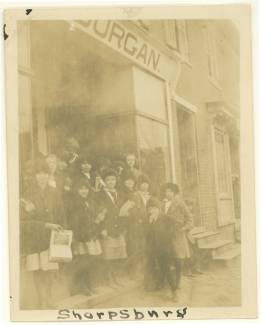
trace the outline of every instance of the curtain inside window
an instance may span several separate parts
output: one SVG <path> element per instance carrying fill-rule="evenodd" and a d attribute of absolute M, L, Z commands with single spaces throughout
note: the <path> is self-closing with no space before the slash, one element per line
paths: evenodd
<path fill-rule="evenodd" d="M 165 182 L 170 180 L 170 166 L 169 155 L 168 132 L 168 126 L 166 125 L 148 118 L 137 116 L 137 128 L 138 132 L 139 148 L 141 156 L 142 167 L 142 171 L 150 177 L 152 184 L 152 188 L 155 193 L 159 190 L 159 185 Z"/>

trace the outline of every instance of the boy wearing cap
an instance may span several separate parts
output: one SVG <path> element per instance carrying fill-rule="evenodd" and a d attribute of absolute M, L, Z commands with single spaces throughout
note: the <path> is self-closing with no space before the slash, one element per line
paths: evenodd
<path fill-rule="evenodd" d="M 147 208 L 148 216 L 145 226 L 145 255 L 146 259 L 145 278 L 145 289 L 150 290 L 158 290 L 163 288 L 165 280 L 166 278 L 171 291 L 171 298 L 175 300 L 176 298 L 176 290 L 174 278 L 174 272 L 172 247 L 171 243 L 172 235 L 172 230 L 170 221 L 167 217 L 161 213 L 161 204 L 159 200 L 155 198 L 151 198 L 148 202 Z"/>

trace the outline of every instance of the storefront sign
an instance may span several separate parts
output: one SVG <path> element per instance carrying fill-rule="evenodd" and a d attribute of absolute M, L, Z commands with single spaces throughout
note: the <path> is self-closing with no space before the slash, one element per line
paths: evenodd
<path fill-rule="evenodd" d="M 74 25 L 85 31 L 90 35 L 126 56 L 136 63 L 165 79 L 171 79 L 170 75 L 176 62 L 159 52 L 156 48 L 152 47 L 149 43 L 145 42 L 142 38 L 126 28 L 124 25 L 116 21 L 89 20 L 80 23 L 78 22 Z"/>

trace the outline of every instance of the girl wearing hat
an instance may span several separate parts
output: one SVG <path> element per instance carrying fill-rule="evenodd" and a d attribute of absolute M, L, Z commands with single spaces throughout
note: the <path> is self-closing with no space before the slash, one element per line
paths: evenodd
<path fill-rule="evenodd" d="M 85 154 L 84 154 L 80 156 L 79 163 L 79 171 L 77 175 L 78 178 L 81 179 L 85 180 L 89 183 L 92 190 L 94 190 L 95 184 L 95 174 L 93 173 L 92 166 L 92 162 L 90 157 L 89 157 Z"/>
<path fill-rule="evenodd" d="M 145 212 L 146 208 L 142 201 L 141 194 L 136 191 L 136 181 L 135 176 L 131 173 L 125 173 L 123 180 L 122 189 L 123 196 L 124 200 L 123 201 L 125 205 L 129 204 L 129 208 L 126 217 L 125 215 L 126 225 L 126 239 L 128 258 L 128 270 L 131 277 L 135 276 L 138 270 L 141 266 L 141 262 L 143 257 L 144 239 L 143 226 L 145 218 Z"/>
<path fill-rule="evenodd" d="M 73 233 L 72 251 L 73 251 L 72 277 L 71 290 L 72 294 L 84 293 L 91 296 L 93 288 L 91 279 L 92 273 L 92 254 L 101 255 L 101 250 L 100 243 L 98 239 L 99 236 L 98 229 L 95 225 L 95 207 L 94 202 L 90 193 L 90 185 L 87 179 L 78 179 L 77 183 L 74 186 L 75 192 L 72 200 L 70 217 L 68 221 L 69 226 Z"/>
<path fill-rule="evenodd" d="M 102 207 L 106 209 L 107 213 L 104 222 L 104 229 L 102 235 L 102 243 L 103 257 L 106 262 L 107 268 L 107 275 L 108 281 L 111 286 L 119 284 L 116 271 L 120 264 L 119 262 L 127 258 L 126 249 L 126 245 L 123 233 L 124 233 L 124 227 L 122 221 L 120 216 L 119 218 L 120 208 L 122 204 L 122 199 L 119 193 L 116 188 L 117 182 L 117 175 L 115 171 L 111 169 L 108 169 L 103 171 L 103 179 L 105 185 L 101 191 L 96 193 L 96 203 L 98 207 Z"/>
<path fill-rule="evenodd" d="M 52 302 L 52 293 L 51 291 L 54 281 L 55 274 L 59 267 L 58 263 L 50 262 L 48 253 L 50 240 L 51 230 L 59 231 L 62 230 L 63 220 L 63 209 L 61 200 L 56 190 L 48 185 L 49 176 L 48 173 L 48 168 L 45 161 L 40 161 L 36 166 L 34 173 L 35 177 L 34 182 L 21 199 L 21 236 L 21 253 L 24 258 L 24 266 L 26 270 L 34 273 L 35 285 L 38 293 L 39 307 L 44 308 L 50 307 L 50 302 Z"/>
<path fill-rule="evenodd" d="M 80 148 L 79 143 L 75 138 L 71 137 L 72 138 L 67 139 L 65 146 L 65 153 L 64 153 L 66 164 L 67 162 L 67 169 L 70 175 L 72 175 L 75 173 L 78 161 L 79 161 L 79 150 Z"/>

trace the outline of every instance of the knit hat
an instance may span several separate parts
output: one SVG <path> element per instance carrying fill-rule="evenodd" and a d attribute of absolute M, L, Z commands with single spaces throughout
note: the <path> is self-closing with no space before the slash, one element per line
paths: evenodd
<path fill-rule="evenodd" d="M 104 180 L 109 176 L 113 176 L 117 177 L 117 173 L 114 169 L 110 168 L 105 169 L 102 173 L 102 177 Z"/>
<path fill-rule="evenodd" d="M 137 184 L 138 186 L 143 183 L 148 183 L 150 185 L 151 182 L 150 181 L 149 177 L 147 175 L 143 174 L 142 174 L 138 177 Z"/>
<path fill-rule="evenodd" d="M 87 187 L 89 190 L 91 187 L 89 180 L 83 177 L 81 177 L 77 179 L 76 180 L 74 184 L 74 188 L 77 189 L 81 188 L 82 187 Z"/>
<path fill-rule="evenodd" d="M 164 192 L 168 189 L 175 193 L 175 194 L 179 193 L 179 189 L 178 185 L 170 182 L 166 183 L 162 186 L 162 192 Z"/>
<path fill-rule="evenodd" d="M 79 164 L 83 164 L 87 163 L 91 165 L 93 164 L 92 159 L 85 151 L 84 153 L 80 154 L 79 160 Z"/>
<path fill-rule="evenodd" d="M 130 179 L 134 181 L 136 184 L 136 179 L 133 173 L 129 172 L 124 172 L 122 175 L 121 179 L 124 183 L 126 180 L 130 180 Z"/>

